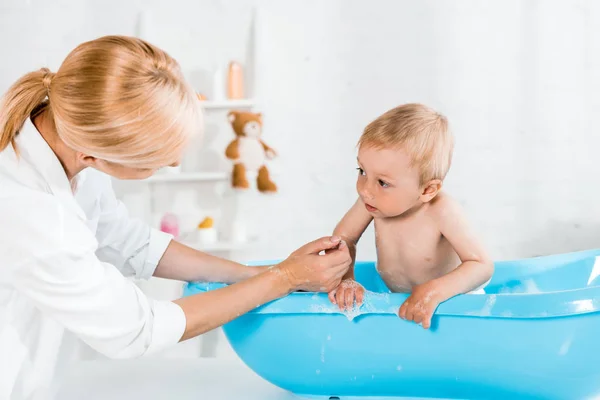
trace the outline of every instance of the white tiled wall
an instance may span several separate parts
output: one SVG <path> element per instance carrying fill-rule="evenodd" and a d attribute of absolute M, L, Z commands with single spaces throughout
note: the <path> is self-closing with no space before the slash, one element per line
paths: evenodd
<path fill-rule="evenodd" d="M 64 55 L 79 42 L 109 33 L 135 34 L 141 11 L 144 35 L 177 58 L 198 89 L 210 91 L 209 70 L 234 58 L 245 59 L 248 52 L 248 39 L 254 7 L 260 17 L 257 79 L 254 89 L 265 123 L 265 138 L 281 155 L 272 165 L 281 192 L 276 196 L 256 196 L 250 218 L 262 241 L 255 248 L 234 256 L 243 260 L 282 257 L 306 241 L 328 233 L 355 199 L 355 144 L 363 126 L 380 113 L 400 103 L 419 101 L 432 105 L 448 115 L 458 139 L 454 162 L 446 187 L 461 201 L 497 259 L 524 257 L 600 246 L 600 207 L 597 203 L 600 169 L 596 154 L 600 139 L 600 4 L 595 1 L 520 1 L 516 0 L 412 1 L 383 0 L 277 1 L 273 0 L 189 1 L 82 1 L 0 0 L 0 88 L 3 92 L 21 73 L 46 65 L 56 70 Z M 188 162 L 200 167 L 226 166 L 221 147 L 232 137 L 220 114 L 207 115 L 207 138 L 216 150 L 209 154 L 191 151 Z M 210 209 L 217 207 L 210 187 L 193 187 L 198 193 L 191 204 Z M 359 258 L 374 258 L 373 235 L 369 230 L 359 248 Z M 145 196 L 129 197 L 134 215 L 144 215 Z M 159 196 L 166 202 L 170 189 L 158 187 Z"/>

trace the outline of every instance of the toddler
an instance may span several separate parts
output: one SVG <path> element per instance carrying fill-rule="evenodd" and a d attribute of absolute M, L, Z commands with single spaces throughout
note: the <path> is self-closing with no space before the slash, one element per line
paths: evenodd
<path fill-rule="evenodd" d="M 456 295 L 463 293 L 484 293 L 483 288 L 491 278 L 494 268 L 489 256 L 469 227 L 457 203 L 446 193 L 441 191 L 443 181 L 450 167 L 454 145 L 446 117 L 421 104 L 406 104 L 388 111 L 369 124 L 365 129 L 358 143 L 358 174 L 357 185 L 358 199 L 335 228 L 334 233 L 347 241 L 354 262 L 357 242 L 369 224 L 374 220 L 377 254 L 377 270 L 391 292 L 411 292 L 399 310 L 399 317 L 420 324 L 426 329 L 430 328 L 432 315 L 439 304 Z M 329 300 L 343 310 L 362 304 L 365 289 L 354 280 L 353 264 L 341 284 L 329 294 Z"/>

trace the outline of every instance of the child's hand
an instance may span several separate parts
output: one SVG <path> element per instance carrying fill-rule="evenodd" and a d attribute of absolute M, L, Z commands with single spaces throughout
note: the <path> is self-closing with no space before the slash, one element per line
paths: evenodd
<path fill-rule="evenodd" d="M 428 329 L 431 325 L 431 319 L 436 309 L 441 302 L 436 283 L 428 282 L 421 285 L 415 286 L 411 294 L 399 309 L 399 317 L 408 321 L 413 321 L 416 323 L 422 323 L 423 329 Z"/>
<path fill-rule="evenodd" d="M 346 279 L 341 282 L 339 286 L 328 294 L 329 299 L 333 304 L 337 304 L 340 310 L 349 310 L 353 308 L 355 301 L 357 306 L 360 307 L 363 303 L 365 288 L 353 279 Z"/>

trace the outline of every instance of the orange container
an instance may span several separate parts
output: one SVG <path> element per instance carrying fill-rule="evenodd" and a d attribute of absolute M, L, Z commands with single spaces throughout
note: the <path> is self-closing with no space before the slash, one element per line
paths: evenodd
<path fill-rule="evenodd" d="M 244 90 L 243 71 L 241 65 L 237 62 L 234 61 L 229 64 L 228 77 L 228 99 L 244 99 Z"/>

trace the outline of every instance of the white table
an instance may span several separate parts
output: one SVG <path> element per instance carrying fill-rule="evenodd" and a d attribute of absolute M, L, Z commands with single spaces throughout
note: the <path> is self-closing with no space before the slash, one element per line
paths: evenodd
<path fill-rule="evenodd" d="M 258 376 L 238 359 L 199 358 L 191 359 L 149 358 L 132 360 L 108 360 L 86 361 L 73 364 L 58 395 L 57 400 L 217 400 L 298 400 L 299 398 L 269 383 Z M 351 400 L 347 396 L 341 400 Z"/>

